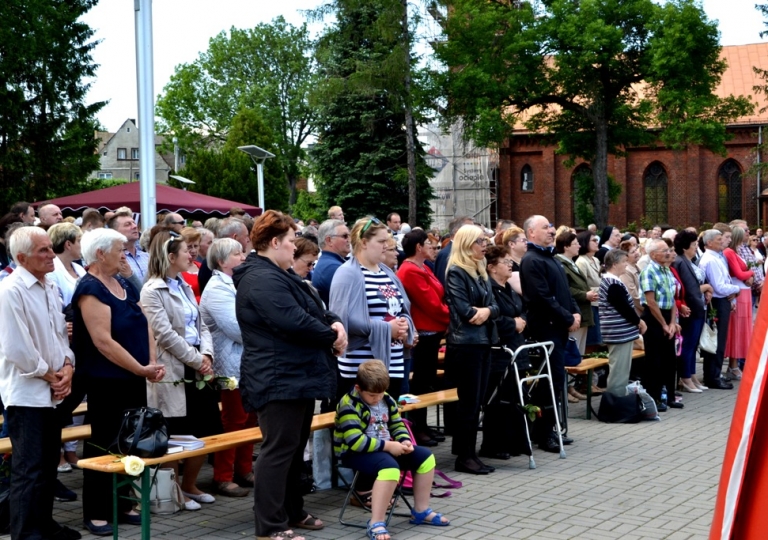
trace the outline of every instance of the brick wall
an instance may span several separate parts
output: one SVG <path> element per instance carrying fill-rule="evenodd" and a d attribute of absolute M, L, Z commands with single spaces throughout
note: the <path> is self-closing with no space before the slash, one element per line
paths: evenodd
<path fill-rule="evenodd" d="M 622 226 L 631 221 L 637 221 L 645 214 L 643 178 L 649 166 L 656 160 L 663 165 L 667 174 L 668 223 L 673 226 L 697 226 L 706 221 L 718 221 L 718 170 L 727 159 L 735 159 L 742 171 L 742 217 L 755 224 L 757 217 L 757 179 L 748 172 L 755 160 L 755 147 L 757 143 L 757 128 L 746 126 L 729 130 L 734 138 L 726 144 L 726 156 L 717 155 L 702 147 L 692 146 L 682 150 L 674 150 L 660 146 L 631 148 L 625 157 L 617 158 L 609 155 L 608 171 L 623 188 L 618 203 L 609 206 L 609 222 Z M 557 224 L 573 224 L 573 196 L 572 173 L 581 162 L 577 161 L 573 167 L 565 167 L 566 156 L 556 155 L 554 146 L 544 144 L 536 135 L 519 135 L 510 139 L 500 153 L 499 218 L 512 219 L 520 225 L 531 214 L 542 214 Z M 532 192 L 523 192 L 521 172 L 526 163 L 533 169 L 534 187 Z M 762 184 L 768 188 L 768 177 Z M 761 214 L 761 221 L 766 222 L 765 216 Z"/>

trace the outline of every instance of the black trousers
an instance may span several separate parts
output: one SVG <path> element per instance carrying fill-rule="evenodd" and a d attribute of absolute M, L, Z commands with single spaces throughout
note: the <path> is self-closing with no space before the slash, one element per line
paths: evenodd
<path fill-rule="evenodd" d="M 724 354 L 727 340 L 729 323 L 731 314 L 731 306 L 730 301 L 726 298 L 720 298 L 712 297 L 711 302 L 716 311 L 717 325 L 717 349 L 715 354 L 702 351 L 703 361 L 704 384 L 709 385 L 721 379 L 724 360 Z"/>
<path fill-rule="evenodd" d="M 644 335 L 645 351 L 645 357 L 643 361 L 641 373 L 641 381 L 650 396 L 660 402 L 662 386 L 667 385 L 668 402 L 674 400 L 674 393 L 676 389 L 676 381 L 677 359 L 674 348 L 674 340 L 664 335 L 662 326 L 651 313 L 650 309 L 646 309 L 642 317 L 648 328 Z M 667 323 L 671 323 L 671 310 L 661 309 L 661 314 Z"/>
<path fill-rule="evenodd" d="M 438 354 L 443 333 L 425 335 L 420 333 L 419 343 L 412 351 L 412 368 L 413 376 L 410 386 L 410 393 L 417 395 L 437 391 L 437 376 Z M 425 432 L 427 428 L 427 408 L 415 410 L 409 413 L 409 418 L 413 423 L 414 432 Z"/>
<path fill-rule="evenodd" d="M 16 540 L 44 540 L 56 533 L 61 527 L 52 518 L 55 486 L 61 443 L 61 432 L 57 414 L 54 408 L 11 406 L 7 408 L 9 434 L 13 448 L 10 489 L 10 521 L 11 539 Z"/>
<path fill-rule="evenodd" d="M 476 457 L 476 448 L 480 409 L 485 395 L 490 371 L 490 345 L 447 345 L 445 362 L 446 376 L 456 387 L 459 400 L 455 410 L 455 416 L 452 425 L 452 453 L 458 456 L 459 461 Z"/>
<path fill-rule="evenodd" d="M 553 435 L 553 431 L 556 425 L 554 410 L 563 399 L 563 390 L 565 382 L 564 358 L 568 334 L 566 330 L 560 331 L 553 329 L 551 325 L 539 325 L 535 329 L 531 327 L 531 337 L 538 342 L 544 342 L 549 341 L 553 342 L 553 349 L 549 358 L 550 370 L 555 398 L 555 403 L 552 402 L 549 384 L 544 380 L 539 380 L 532 392 L 530 402 L 542 408 L 542 416 L 532 423 L 532 442 L 543 442 Z M 534 367 L 538 368 L 539 362 L 536 349 L 532 349 L 530 353 Z"/>
<path fill-rule="evenodd" d="M 87 420 L 91 426 L 91 440 L 84 442 L 83 455 L 84 459 L 106 454 L 101 448 L 108 449 L 116 439 L 121 426 L 125 410 L 147 406 L 147 393 L 145 378 L 115 379 L 93 378 L 87 377 L 84 382 L 88 397 L 88 409 Z M 83 520 L 99 520 L 112 521 L 112 478 L 110 474 L 84 469 L 83 474 Z M 130 511 L 133 502 L 121 498 L 118 503 L 118 511 L 124 513 Z M 125 486 L 119 495 L 128 495 L 129 487 Z"/>
<path fill-rule="evenodd" d="M 310 399 L 272 401 L 258 409 L 259 422 L 263 436 L 261 451 L 254 467 L 255 479 L 254 495 L 255 527 L 257 536 L 268 536 L 273 533 L 289 529 L 288 523 L 299 522 L 306 517 L 303 507 L 303 499 L 300 482 L 300 476 L 303 466 L 303 452 L 309 436 L 315 401 Z"/>

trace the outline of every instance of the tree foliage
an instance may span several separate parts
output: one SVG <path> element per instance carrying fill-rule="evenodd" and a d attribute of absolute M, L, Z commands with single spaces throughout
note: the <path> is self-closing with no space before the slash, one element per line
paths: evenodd
<path fill-rule="evenodd" d="M 200 193 L 258 206 L 258 180 L 254 165 L 249 156 L 236 148 L 248 144 L 254 144 L 274 153 L 273 135 L 266 123 L 256 111 L 244 109 L 235 116 L 228 136 L 223 146 L 219 148 L 203 148 L 190 153 L 183 175 L 196 183 L 188 188 Z M 264 167 L 265 205 L 267 209 L 288 210 L 288 189 L 284 182 L 280 163 L 274 160 L 267 160 Z"/>
<path fill-rule="evenodd" d="M 93 133 L 98 127 L 95 116 L 105 103 L 85 104 L 85 98 L 89 85 L 82 80 L 94 76 L 97 67 L 92 60 L 92 51 L 97 42 L 91 40 L 94 32 L 80 19 L 98 0 L 6 0 L 0 4 L 0 123 L 0 207 L 6 207 L 18 200 L 35 200 L 81 192 L 89 174 L 99 167 L 99 158 L 95 151 L 98 144 Z"/>
<path fill-rule="evenodd" d="M 727 65 L 720 58 L 717 24 L 709 20 L 696 0 L 669 0 L 660 6 L 651 0 L 543 0 L 535 3 L 507 1 L 444 0 L 452 9 L 444 27 L 447 39 L 437 49 L 437 54 L 448 68 L 442 75 L 448 122 L 463 118 L 468 135 L 482 145 L 502 145 L 516 125 L 547 134 L 562 154 L 592 162 L 595 220 L 600 227 L 607 223 L 609 205 L 607 155 L 622 155 L 627 146 L 652 143 L 657 139 L 674 148 L 696 143 L 721 153 L 728 138 L 724 123 L 748 113 L 753 107 L 747 98 L 719 98 L 713 93 Z"/>
<path fill-rule="evenodd" d="M 595 222 L 594 206 L 593 205 L 595 187 L 592 174 L 587 171 L 577 171 L 574 175 L 574 194 L 573 192 L 575 224 L 577 226 L 586 227 L 590 224 Z M 617 183 L 613 177 L 609 174 L 608 179 L 609 202 L 614 205 L 617 202 L 622 190 L 621 185 Z"/>
<path fill-rule="evenodd" d="M 404 74 L 410 69 L 407 46 L 401 38 L 403 31 L 400 18 L 404 3 L 399 0 L 336 0 L 327 6 L 327 10 L 334 13 L 336 21 L 319 40 L 318 59 L 323 80 L 314 96 L 319 112 L 318 143 L 313 150 L 312 156 L 321 194 L 329 205 L 339 204 L 352 219 L 369 214 L 381 216 L 394 211 L 408 216 L 409 190 L 406 118 L 408 93 L 404 91 Z M 417 144 L 414 149 L 416 217 L 417 223 L 429 223 L 430 205 L 433 193 L 428 181 L 433 173 L 425 163 L 423 149 Z M 411 132 L 416 139 L 414 128 Z"/>
<path fill-rule="evenodd" d="M 162 120 L 163 129 L 176 135 L 182 148 L 189 152 L 199 148 L 217 147 L 226 141 L 235 116 L 242 109 L 257 110 L 274 134 L 275 152 L 286 185 L 291 191 L 291 201 L 295 201 L 295 186 L 301 172 L 301 163 L 306 158 L 302 147 L 313 128 L 315 112 L 308 102 L 308 93 L 316 86 L 316 70 L 312 54 L 313 48 L 306 25 L 296 28 L 278 16 L 269 24 L 260 24 L 251 29 L 230 28 L 229 34 L 223 32 L 211 39 L 208 48 L 194 62 L 177 66 L 174 74 L 158 100 L 157 113 Z M 255 144 L 252 140 L 242 144 Z"/>

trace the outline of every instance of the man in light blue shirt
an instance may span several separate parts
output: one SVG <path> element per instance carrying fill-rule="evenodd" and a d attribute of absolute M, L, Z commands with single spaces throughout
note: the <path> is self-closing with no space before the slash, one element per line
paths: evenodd
<path fill-rule="evenodd" d="M 139 249 L 137 245 L 140 235 L 138 228 L 132 216 L 123 214 L 119 214 L 108 221 L 108 227 L 117 231 L 124 235 L 127 239 L 125 246 L 125 253 L 126 259 L 134 274 L 143 285 L 146 278 L 149 259 L 149 254 Z"/>
<path fill-rule="evenodd" d="M 739 287 L 731 283 L 730 277 L 726 260 L 722 254 L 723 247 L 723 233 L 715 229 L 710 229 L 705 232 L 702 239 L 705 245 L 706 249 L 699 262 L 699 266 L 705 273 L 708 283 L 713 287 L 712 307 L 716 310 L 717 326 L 717 349 L 715 354 L 702 351 L 703 361 L 704 384 L 709 388 L 722 389 L 733 389 L 733 385 L 722 378 L 722 369 L 731 311 L 731 301 L 739 292 Z"/>

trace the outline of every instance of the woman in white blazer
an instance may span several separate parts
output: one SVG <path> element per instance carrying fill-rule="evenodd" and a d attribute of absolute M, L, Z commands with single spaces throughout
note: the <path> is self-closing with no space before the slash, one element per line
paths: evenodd
<path fill-rule="evenodd" d="M 215 391 L 206 385 L 203 389 L 196 389 L 195 381 L 213 373 L 213 347 L 210 333 L 201 316 L 191 287 L 181 278 L 180 273 L 188 268 L 190 256 L 185 242 L 176 232 L 161 229 L 151 239 L 147 281 L 142 288 L 141 302 L 154 335 L 157 351 L 157 363 L 165 366 L 166 374 L 161 384 L 147 385 L 147 401 L 149 406 L 160 409 L 166 418 L 170 435 L 193 435 L 200 438 L 222 432 Z M 195 484 L 199 472 L 205 460 L 205 455 L 186 460 L 181 486 L 185 496 L 186 510 L 198 510 L 201 503 L 213 503 L 214 497 L 199 490 Z M 183 379 L 192 382 L 182 383 Z"/>

